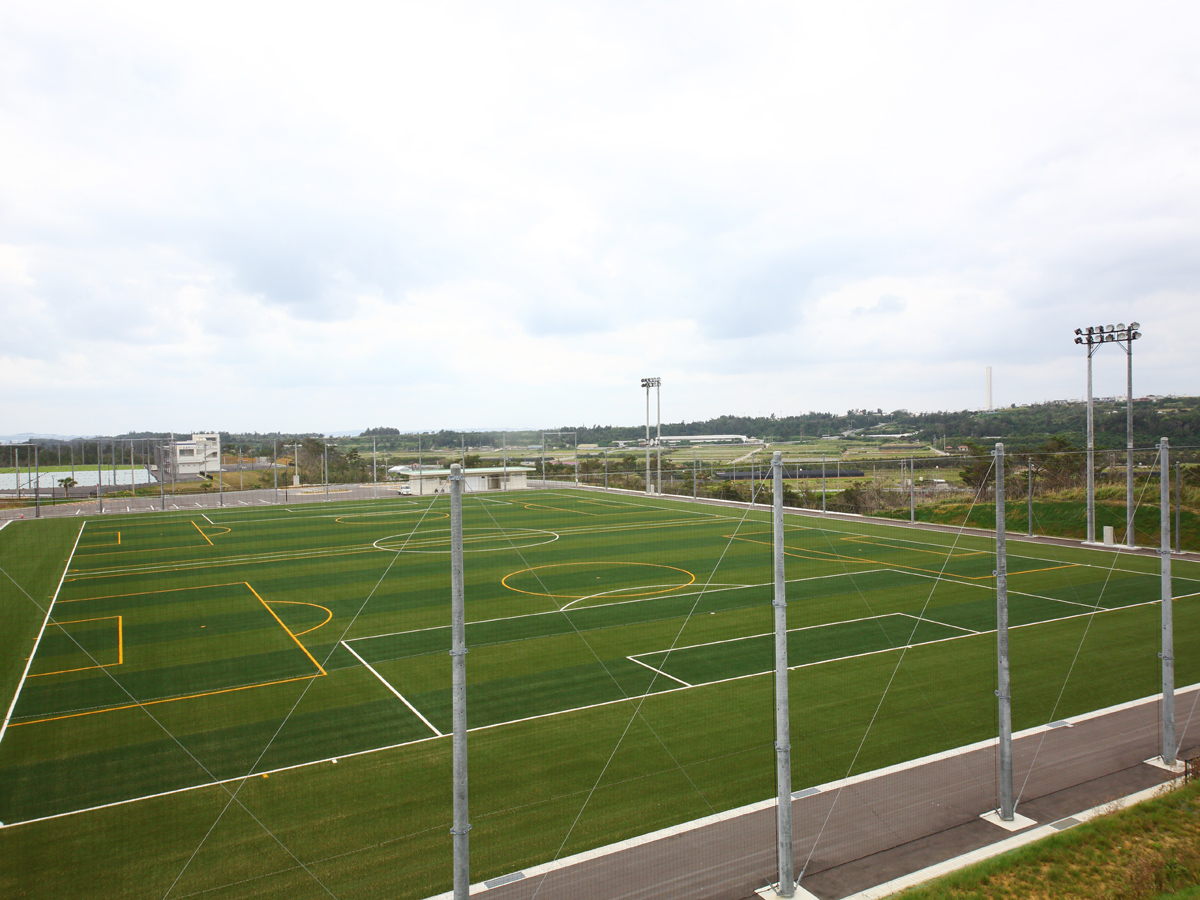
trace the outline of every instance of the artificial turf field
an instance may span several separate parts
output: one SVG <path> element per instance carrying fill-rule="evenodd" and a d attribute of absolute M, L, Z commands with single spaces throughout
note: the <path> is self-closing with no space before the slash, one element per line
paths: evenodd
<path fill-rule="evenodd" d="M 0 896 L 423 897 L 449 888 L 450 716 L 448 497 L 24 521 L 0 532 L 0 709 L 18 696 L 0 745 Z M 565 490 L 467 496 L 464 500 L 473 868 L 477 880 L 765 798 L 773 794 L 771 543 L 769 513 L 668 500 Z M 873 523 L 787 516 L 787 546 L 794 788 L 819 783 L 995 735 L 995 606 L 993 541 Z M 1158 559 L 1009 541 L 1014 726 L 1021 728 L 1153 693 L 1158 686 Z M 1177 684 L 1200 681 L 1200 569 L 1175 562 Z M 51 598 L 53 613 L 24 672 Z"/>

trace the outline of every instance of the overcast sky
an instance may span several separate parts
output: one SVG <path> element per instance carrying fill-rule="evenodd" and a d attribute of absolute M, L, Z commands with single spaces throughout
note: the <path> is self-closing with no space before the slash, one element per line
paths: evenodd
<path fill-rule="evenodd" d="M 992 365 L 997 406 L 1085 395 L 1085 354 L 1071 342 L 1075 326 L 1140 320 L 1145 336 L 1135 344 L 1135 393 L 1200 392 L 1200 230 L 1200 10 L 1198 3 L 623 3 L 137 4 L 0 4 L 0 432 L 115 433 L 129 429 L 342 431 L 386 424 L 408 429 L 529 427 L 641 421 L 640 376 L 661 375 L 664 420 L 857 408 L 962 409 L 984 406 L 985 366 Z M 1124 393 L 1125 355 L 1114 345 L 1096 355 L 1096 393 Z"/>

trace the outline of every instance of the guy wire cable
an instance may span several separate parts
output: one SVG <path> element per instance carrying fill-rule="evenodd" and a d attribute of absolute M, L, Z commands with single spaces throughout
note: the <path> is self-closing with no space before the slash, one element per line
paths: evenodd
<path fill-rule="evenodd" d="M 1086 623 L 1052 708 L 1047 722 L 1056 721 L 1058 709 L 1092 624 L 1097 613 L 1101 611 L 1100 601 L 1108 587 L 1117 564 L 1126 548 L 1122 545 L 1116 545 L 1116 550 L 1113 554 L 1098 596 L 1092 610 L 1087 614 Z M 1042 731 L 1032 759 L 1026 771 L 1025 777 L 1014 801 L 1014 810 L 1019 802 L 1034 770 L 1039 755 L 1043 747 L 1048 731 Z M 1135 510 L 1140 507 L 1149 484 L 1147 479 L 1137 500 Z M 1157 452 L 1153 462 L 1157 462 L 1161 454 Z"/>
<path fill-rule="evenodd" d="M 851 774 L 877 718 L 885 700 L 910 648 L 906 645 L 902 647 L 892 671 L 847 769 L 846 779 Z M 798 877 L 797 882 L 801 880 L 811 861 L 826 829 L 842 793 L 846 786 L 843 780 L 835 794 Z M 939 582 L 962 535 L 970 514 L 986 487 L 987 478 L 995 466 L 994 458 L 973 500 L 963 524 L 955 534 L 954 539 L 938 577 Z M 932 598 L 937 582 L 927 596 L 921 611 L 922 617 Z"/>
<path fill-rule="evenodd" d="M 711 804 L 694 783 L 691 778 L 666 747 L 661 738 L 647 722 L 642 714 L 642 705 L 650 695 L 648 691 L 642 695 L 636 698 L 636 704 L 633 713 L 617 741 L 613 749 L 588 793 L 553 858 L 558 859 L 577 824 L 604 776 L 634 721 L 640 719 L 648 726 L 655 737 L 668 753 L 704 802 L 713 810 Z M 667 652 L 667 658 L 674 649 L 687 623 L 702 599 L 706 590 L 711 583 L 733 541 L 732 535 L 711 571 L 705 586 L 697 596 Z M 571 620 L 569 615 L 565 614 L 569 623 L 595 656 L 595 650 Z M 738 524 L 739 529 L 752 508 L 754 496 L 757 494 L 752 492 L 751 503 L 747 505 Z M 529 565 L 518 547 L 508 537 L 511 547 L 525 565 Z M 539 575 L 533 575 L 545 593 L 553 600 L 555 595 L 546 588 Z M 533 897 L 537 896 L 547 876 L 543 876 L 534 892 Z M 489 516 L 507 537 L 507 534 L 491 515 L 491 511 L 487 510 Z M 651 678 L 651 688 L 657 679 L 657 673 Z M 609 675 L 613 677 L 601 660 L 601 665 Z M 625 693 L 618 683 L 618 689 Z"/>
<path fill-rule="evenodd" d="M 250 768 L 249 773 L 244 777 L 231 794 L 230 799 L 221 810 L 214 821 L 163 896 L 165 900 L 198 854 L 244 786 L 253 776 L 253 770 L 268 751 L 306 695 L 315 679 L 310 679 Z M 333 644 L 324 662 L 328 663 L 344 639 L 393 567 L 429 512 L 436 503 L 436 495 L 425 509 L 399 549 L 391 551 L 394 555 L 343 631 L 340 638 Z M 332 896 L 337 897 L 331 890 L 318 879 L 315 875 L 311 876 Z M 245 807 L 239 801 L 239 806 Z"/>

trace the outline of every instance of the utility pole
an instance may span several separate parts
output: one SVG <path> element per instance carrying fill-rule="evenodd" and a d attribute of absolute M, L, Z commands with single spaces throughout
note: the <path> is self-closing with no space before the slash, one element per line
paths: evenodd
<path fill-rule="evenodd" d="M 1033 536 L 1033 463 L 1031 455 L 1027 460 L 1027 532 L 1028 536 Z"/>
<path fill-rule="evenodd" d="M 778 895 L 787 898 L 793 897 L 795 892 L 792 807 L 789 703 L 788 698 L 787 633 L 787 614 L 782 493 L 782 464 L 780 451 L 774 451 L 772 458 L 773 480 L 773 526 L 775 650 L 775 678 L 777 815 Z"/>
<path fill-rule="evenodd" d="M 98 513 L 103 513 L 102 488 L 102 476 L 103 472 L 102 453 L 102 441 L 97 440 L 97 472 L 98 478 L 97 489 Z M 162 466 L 160 466 L 160 488 L 162 483 Z M 162 505 L 165 510 L 165 498 Z"/>
<path fill-rule="evenodd" d="M 451 559 L 452 647 L 450 651 L 452 662 L 452 714 L 453 726 L 452 749 L 453 783 L 453 900 L 469 900 L 469 830 L 467 745 L 465 608 L 463 563 L 462 484 L 464 477 L 458 464 L 453 464 L 449 475 L 451 498 Z"/>
<path fill-rule="evenodd" d="M 915 523 L 915 481 L 914 462 L 911 456 L 908 462 L 910 488 L 910 523 Z"/>
<path fill-rule="evenodd" d="M 274 499 L 274 503 L 278 505 L 278 440 L 276 437 L 273 441 L 272 467 L 273 473 Z"/>
<path fill-rule="evenodd" d="M 1169 459 L 1169 438 L 1163 437 L 1159 445 L 1160 457 L 1160 545 L 1161 567 L 1161 624 L 1162 636 L 1160 657 L 1161 661 L 1162 693 L 1162 760 L 1167 766 L 1175 763 L 1176 735 L 1174 683 L 1173 626 L 1173 599 L 1171 565 Z"/>
<path fill-rule="evenodd" d="M 661 441 L 661 378 L 655 378 L 656 398 L 656 463 L 657 467 L 656 482 L 656 493 L 661 495 L 662 478 L 661 455 L 662 448 Z"/>
<path fill-rule="evenodd" d="M 997 443 L 994 450 L 996 483 L 995 494 L 996 565 L 998 689 L 997 694 L 999 704 L 1000 820 L 1010 823 L 1014 820 L 1015 805 L 1013 791 L 1013 771 L 1008 613 L 1006 535 L 1004 481 L 1004 444 Z"/>
<path fill-rule="evenodd" d="M 373 496 L 376 500 L 378 497 L 377 464 L 377 458 L 376 437 L 372 436 L 372 462 L 373 484 Z"/>

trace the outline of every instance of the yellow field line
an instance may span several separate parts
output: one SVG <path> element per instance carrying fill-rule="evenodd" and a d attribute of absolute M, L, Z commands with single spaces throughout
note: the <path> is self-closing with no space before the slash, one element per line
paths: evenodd
<path fill-rule="evenodd" d="M 200 590 L 217 587 L 241 585 L 245 582 L 233 582 L 208 585 L 196 585 L 146 591 L 135 592 L 112 595 L 105 595 L 67 600 L 59 600 L 58 604 L 120 598 L 154 594 L 169 593 L 191 590 Z"/>
<path fill-rule="evenodd" d="M 303 631 L 295 634 L 295 638 L 316 630 L 322 627 L 332 619 L 333 613 L 326 607 L 313 603 L 297 601 L 274 600 L 269 603 L 296 605 L 303 605 L 321 609 L 327 613 L 326 619 L 319 624 Z"/>
<path fill-rule="evenodd" d="M 191 522 L 195 528 L 200 534 L 206 540 L 210 546 L 215 546 L 211 540 L 200 528 L 193 519 Z"/>
<path fill-rule="evenodd" d="M 66 625 L 95 621 L 101 621 L 113 618 L 117 619 L 118 641 L 118 661 L 114 664 L 99 664 L 49 672 L 28 674 L 28 678 L 63 674 L 122 665 L 123 661 L 123 624 L 121 615 L 97 617 L 85 619 L 51 623 L 61 628 Z"/>
<path fill-rule="evenodd" d="M 296 635 L 292 633 L 278 616 L 248 582 L 243 582 L 246 586 L 255 596 L 263 606 L 276 620 L 284 630 L 317 668 L 321 676 L 327 674 L 323 668 L 298 639 Z"/>
<path fill-rule="evenodd" d="M 145 701 L 140 703 L 131 703 L 118 706 L 48 717 L 44 718 L 19 722 L 10 722 L 9 728 L 97 714 L 185 700 L 287 683 L 319 677 L 324 674 L 323 670 L 320 674 L 311 674 L 273 681 L 218 690 L 176 697 Z"/>
<path fill-rule="evenodd" d="M 557 594 L 522 590 L 507 584 L 507 578 L 541 569 L 587 565 L 594 566 L 637 566 L 678 571 L 689 576 L 688 582 L 658 590 L 632 593 L 620 589 L 610 592 L 628 598 L 662 594 L 689 586 L 696 581 L 696 575 L 686 569 L 662 564 L 631 562 L 602 561 L 598 562 L 558 563 L 530 567 L 510 573 L 501 579 L 501 584 L 512 591 L 534 596 L 548 597 L 552 599 L 564 598 L 581 599 L 592 595 Z"/>
<path fill-rule="evenodd" d="M 578 510 L 568 509 L 531 503 L 524 504 L 526 509 L 541 509 L 557 511 L 571 512 L 588 516 L 599 517 L 599 514 Z"/>
<path fill-rule="evenodd" d="M 859 536 L 850 535 L 839 538 L 843 541 L 867 544 L 907 552 L 925 553 L 945 557 L 956 558 L 982 555 L 990 552 L 985 550 L 964 550 L 958 551 L 953 548 L 949 548 L 945 551 L 911 547 L 870 540 Z"/>
<path fill-rule="evenodd" d="M 246 564 L 263 565 L 279 562 L 291 563 L 330 556 L 385 552 L 372 545 L 346 549 L 328 548 L 316 552 L 308 551 L 297 551 L 296 555 L 251 559 L 242 558 L 216 561 L 211 559 L 191 561 L 183 561 L 169 568 L 158 567 L 149 569 L 140 569 L 124 567 L 119 571 L 112 572 L 104 570 L 97 572 L 85 570 L 67 578 L 68 582 L 90 579 L 139 576 L 144 575 L 162 575 L 197 569 L 248 565 Z"/>
<path fill-rule="evenodd" d="M 799 552 L 818 554 L 822 557 L 832 557 L 833 560 L 850 563 L 864 563 L 889 568 L 903 569 L 937 575 L 943 577 L 966 580 L 986 580 L 994 578 L 994 575 L 970 576 L 890 562 L 886 562 L 860 557 L 850 557 L 831 551 L 805 549 Z M 1079 564 L 1069 563 L 1063 565 L 1007 572 L 1009 576 L 1031 574 L 1065 568 L 1079 567 Z M 727 538 L 742 540 L 749 542 L 770 545 L 770 542 L 754 540 L 736 535 L 726 535 Z M 797 553 L 788 553 L 785 546 L 785 554 L 795 556 Z M 818 561 L 832 561 L 828 559 L 818 559 Z"/>

